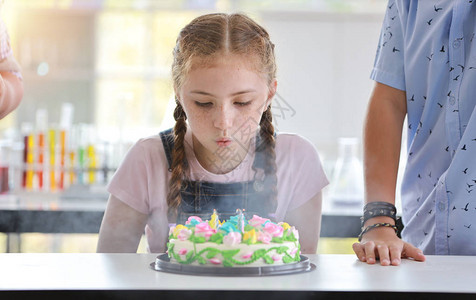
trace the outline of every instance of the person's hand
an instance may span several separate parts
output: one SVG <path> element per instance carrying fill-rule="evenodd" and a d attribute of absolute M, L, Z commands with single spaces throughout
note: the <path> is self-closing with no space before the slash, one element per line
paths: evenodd
<path fill-rule="evenodd" d="M 392 265 L 396 266 L 400 264 L 402 258 L 411 258 L 417 261 L 424 261 L 425 257 L 422 251 L 414 246 L 401 240 L 401 239 L 396 236 L 395 231 L 391 228 L 387 228 L 379 227 L 381 228 L 376 228 L 364 234 L 360 243 L 354 243 L 352 246 L 355 253 L 360 261 L 370 264 L 374 264 L 379 259 L 382 266 Z"/>

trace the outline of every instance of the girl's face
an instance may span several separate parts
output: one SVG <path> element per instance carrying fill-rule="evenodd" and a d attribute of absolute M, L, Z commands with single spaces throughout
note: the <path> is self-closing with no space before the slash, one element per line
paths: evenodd
<path fill-rule="evenodd" d="M 242 56 L 228 55 L 215 61 L 214 66 L 200 67 L 194 67 L 187 75 L 184 83 L 180 90 L 176 91 L 180 102 L 187 116 L 189 125 L 192 132 L 195 154 L 201 165 L 210 172 L 223 174 L 233 170 L 243 159 L 248 151 L 251 139 L 255 137 L 262 114 L 270 104 L 276 90 L 276 79 L 269 85 L 265 76 L 259 73 L 249 66 L 250 60 Z"/>

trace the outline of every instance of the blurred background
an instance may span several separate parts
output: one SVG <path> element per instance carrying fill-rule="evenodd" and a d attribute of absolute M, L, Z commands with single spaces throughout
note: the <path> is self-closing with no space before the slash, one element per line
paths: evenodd
<path fill-rule="evenodd" d="M 90 198 L 106 201 L 105 186 L 127 150 L 136 140 L 172 126 L 173 97 L 170 70 L 173 49 L 179 30 L 196 16 L 212 12 L 244 12 L 264 26 L 269 32 L 276 47 L 278 71 L 278 92 L 273 105 L 274 122 L 277 130 L 298 133 L 309 139 L 317 148 L 331 184 L 324 192 L 324 212 L 330 211 L 333 201 L 357 209 L 360 215 L 363 194 L 361 172 L 361 145 L 363 121 L 373 82 L 369 79 L 387 0 L 163 0 L 7 0 L 2 2 L 1 15 L 7 25 L 14 54 L 21 66 L 25 90 L 22 102 L 16 111 L 0 121 L 0 167 L 7 168 L 0 203 L 17 203 L 20 199 L 39 209 L 58 209 L 64 201 L 86 201 Z M 0 251 L 37 252 L 95 252 L 97 234 L 58 234 L 30 233 L 10 234 L 0 233 Z M 319 244 L 319 253 L 351 253 L 350 245 L 355 239 L 322 238 Z M 39 204 L 34 200 L 46 196 L 49 201 Z M 11 247 L 12 242 L 22 247 Z M 142 242 L 140 251 L 145 251 Z"/>

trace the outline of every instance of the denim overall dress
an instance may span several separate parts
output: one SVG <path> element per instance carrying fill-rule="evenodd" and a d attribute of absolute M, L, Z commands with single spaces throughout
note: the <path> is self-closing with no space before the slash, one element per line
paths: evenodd
<path fill-rule="evenodd" d="M 213 212 L 215 208 L 221 220 L 227 219 L 231 216 L 236 215 L 236 209 L 241 209 L 248 220 L 255 214 L 267 218 L 274 219 L 274 213 L 276 209 L 276 201 L 271 198 L 271 194 L 269 189 L 264 188 L 264 182 L 256 177 L 252 181 L 225 183 L 183 180 L 181 190 L 181 203 L 178 208 L 177 213 L 177 224 L 184 224 L 187 220 L 189 216 L 196 216 L 200 217 L 204 220 L 208 219 Z M 172 150 L 174 146 L 174 137 L 172 129 L 170 129 L 160 133 L 169 167 L 171 173 L 172 157 Z M 256 152 L 253 166 L 255 170 L 260 169 L 264 161 L 261 159 L 265 153 L 260 152 Z M 259 135 L 257 135 L 256 146 L 260 143 Z"/>

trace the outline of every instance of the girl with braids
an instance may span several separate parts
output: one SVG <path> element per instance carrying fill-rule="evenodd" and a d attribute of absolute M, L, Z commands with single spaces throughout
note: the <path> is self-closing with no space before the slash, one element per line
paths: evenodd
<path fill-rule="evenodd" d="M 274 47 L 266 30 L 245 15 L 239 14 L 208 14 L 195 19 L 180 32 L 174 52 L 172 71 L 176 103 L 174 114 L 176 122 L 174 128 L 151 137 L 139 140 L 130 150 L 108 186 L 110 197 L 100 230 L 98 252 L 136 252 L 144 227 L 150 252 L 164 252 L 169 230 L 169 223 L 184 223 L 188 217 L 194 215 L 206 218 L 216 209 L 221 219 L 234 215 L 237 209 L 243 209 L 247 218 L 251 218 L 253 214 L 292 224 L 299 229 L 302 253 L 315 253 L 320 230 L 321 210 L 321 190 L 328 182 L 321 166 L 317 152 L 310 142 L 295 134 L 276 133 L 272 124 L 271 104 L 277 88 Z"/>

